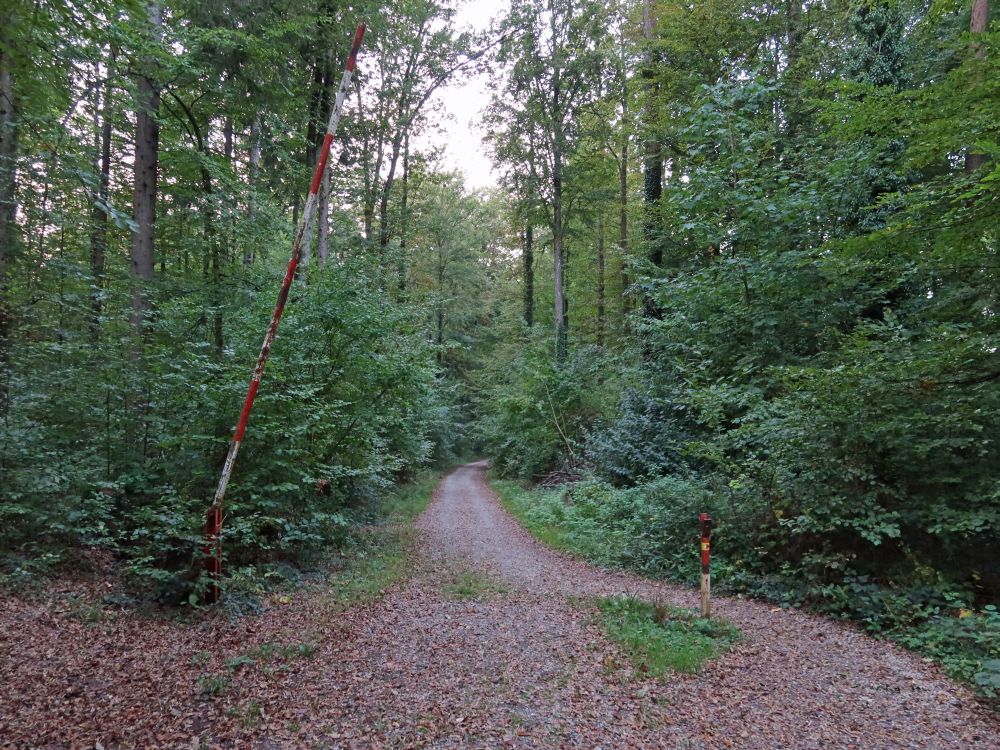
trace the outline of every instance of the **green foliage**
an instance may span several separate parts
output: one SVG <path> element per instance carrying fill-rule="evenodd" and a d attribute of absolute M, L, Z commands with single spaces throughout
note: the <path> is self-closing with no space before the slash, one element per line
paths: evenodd
<path fill-rule="evenodd" d="M 638 673 L 644 676 L 659 677 L 671 670 L 686 673 L 697 673 L 707 661 L 729 650 L 740 637 L 740 631 L 730 623 L 716 618 L 707 619 L 696 617 L 691 611 L 657 603 L 651 603 L 632 597 L 613 597 L 598 600 L 602 626 L 610 638 L 622 646 Z"/>
<path fill-rule="evenodd" d="M 537 337 L 528 343 L 505 366 L 502 372 L 490 371 L 489 397 L 483 405 L 483 413 L 478 424 L 480 439 L 501 474 L 527 477 L 542 474 L 554 467 L 577 465 L 586 431 L 605 412 L 614 386 L 609 376 L 614 373 L 605 354 L 597 348 L 581 348 L 571 353 L 566 361 L 553 362 L 551 343 Z"/>
<path fill-rule="evenodd" d="M 891 634 L 893 638 L 904 645 L 927 655 L 942 663 L 946 671 L 950 676 L 973 683 L 984 694 L 993 698 L 1000 697 L 1000 663 L 995 657 L 1000 639 L 1000 615 L 994 605 L 987 605 L 981 612 L 962 610 L 956 616 L 951 613 L 933 618 L 920 626 L 908 629 L 901 629 Z"/>
<path fill-rule="evenodd" d="M 60 543 L 110 546 L 124 556 L 127 572 L 148 581 L 169 598 L 188 598 L 186 577 L 199 552 L 203 514 L 206 509 L 271 304 L 270 294 L 239 294 L 230 307 L 231 335 L 222 361 L 208 344 L 189 343 L 185 338 L 205 322 L 200 299 L 182 295 L 162 302 L 142 366 L 125 367 L 126 343 L 110 337 L 94 344 L 86 331 L 65 331 L 61 338 L 22 342 L 11 378 L 11 410 L 2 426 L 6 482 L 0 510 L 0 546 L 33 555 Z M 383 494 L 397 479 L 430 460 L 432 445 L 427 436 L 440 417 L 433 387 L 435 372 L 431 349 L 421 336 L 409 308 L 391 305 L 380 292 L 373 272 L 356 262 L 314 276 L 309 286 L 296 291 L 274 348 L 229 493 L 223 546 L 229 566 L 300 559 L 327 545 L 343 543 L 352 524 L 352 508 L 365 498 Z M 270 274 L 260 273 L 254 282 L 273 289 Z M 140 391 L 142 412 L 131 406 Z"/>
<path fill-rule="evenodd" d="M 244 653 L 237 655 L 226 660 L 225 667 L 230 673 L 238 671 L 242 668 L 260 664 L 265 665 L 275 662 L 279 663 L 279 668 L 285 667 L 287 662 L 298 659 L 309 659 L 316 655 L 317 644 L 310 642 L 279 644 L 266 642 Z"/>
<path fill-rule="evenodd" d="M 596 424 L 588 434 L 584 449 L 586 457 L 603 478 L 616 485 L 635 484 L 645 479 L 673 473 L 686 473 L 691 458 L 685 453 L 693 435 L 685 427 L 682 409 L 666 400 L 654 398 L 640 391 L 630 389 L 623 392 L 617 414 L 612 418 Z"/>
<path fill-rule="evenodd" d="M 628 567 L 648 574 L 669 576 L 694 583 L 698 574 L 698 550 L 693 541 L 699 511 L 708 510 L 728 524 L 729 518 L 710 491 L 696 482 L 672 477 L 665 477 L 632 489 L 618 489 L 598 480 L 583 481 L 563 489 L 542 492 L 526 490 L 512 482 L 498 482 L 496 486 L 507 508 L 546 543 L 612 567 Z"/>
<path fill-rule="evenodd" d="M 208 698 L 213 698 L 221 696 L 228 692 L 231 686 L 230 680 L 228 676 L 220 674 L 214 674 L 212 675 L 203 675 L 198 678 L 197 685 L 202 695 Z"/>
<path fill-rule="evenodd" d="M 410 573 L 410 554 L 414 533 L 408 523 L 423 511 L 431 500 L 440 476 L 436 473 L 424 472 L 413 481 L 403 485 L 374 502 L 361 512 L 366 525 L 347 539 L 341 550 L 337 568 L 326 581 L 325 605 L 334 613 L 375 600 Z"/>

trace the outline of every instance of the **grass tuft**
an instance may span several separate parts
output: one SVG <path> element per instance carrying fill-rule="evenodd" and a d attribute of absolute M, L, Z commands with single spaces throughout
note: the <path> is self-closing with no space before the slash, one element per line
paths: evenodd
<path fill-rule="evenodd" d="M 343 552 L 340 566 L 329 578 L 326 602 L 331 612 L 338 612 L 376 600 L 387 590 L 405 578 L 411 570 L 409 553 L 412 546 L 414 531 L 408 524 L 428 506 L 440 478 L 439 473 L 425 472 L 408 484 L 398 488 L 379 503 L 369 524 L 352 537 L 351 546 Z"/>
<path fill-rule="evenodd" d="M 729 622 L 714 618 L 700 618 L 688 610 L 658 603 L 652 603 L 632 597 L 613 597 L 596 600 L 601 613 L 601 623 L 609 638 L 620 645 L 628 656 L 639 674 L 658 677 L 669 671 L 690 673 L 698 672 L 707 661 L 729 650 L 741 637 L 740 631 Z"/>
<path fill-rule="evenodd" d="M 447 597 L 455 599 L 464 599 L 477 598 L 484 595 L 494 593 L 505 593 L 507 588 L 491 577 L 477 571 L 466 570 L 457 572 L 452 580 L 442 588 Z"/>

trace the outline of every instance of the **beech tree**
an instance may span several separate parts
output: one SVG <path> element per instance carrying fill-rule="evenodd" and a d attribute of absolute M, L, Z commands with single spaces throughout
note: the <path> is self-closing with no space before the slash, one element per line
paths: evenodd
<path fill-rule="evenodd" d="M 156 217 L 159 144 L 160 90 L 155 67 L 155 57 L 146 53 L 140 60 L 141 71 L 138 76 L 135 109 L 135 128 L 133 204 L 134 228 L 131 249 L 131 266 L 133 279 L 131 323 L 137 335 L 141 334 L 150 306 L 148 287 L 154 276 L 155 224 Z M 157 0 L 150 0 L 146 6 L 146 27 L 144 33 L 146 44 L 152 47 L 158 44 L 162 25 L 162 8 Z"/>
<path fill-rule="evenodd" d="M 539 200 L 544 207 L 552 236 L 555 340 L 556 359 L 566 357 L 568 330 L 565 273 L 565 236 L 566 222 L 564 196 L 567 163 L 576 144 L 577 133 L 575 117 L 582 108 L 596 96 L 603 60 L 597 48 L 607 32 L 607 14 L 599 3 L 568 0 L 524 1 L 514 2 L 502 27 L 505 37 L 497 55 L 497 62 L 505 69 L 505 84 L 494 98 L 490 115 L 494 153 L 512 169 L 527 169 Z"/>

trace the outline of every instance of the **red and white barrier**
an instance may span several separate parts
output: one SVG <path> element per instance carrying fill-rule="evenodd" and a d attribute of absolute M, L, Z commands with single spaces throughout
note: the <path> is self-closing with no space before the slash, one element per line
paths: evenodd
<path fill-rule="evenodd" d="M 303 213 L 294 237 L 291 255 L 278 297 L 248 389 L 222 471 L 212 506 L 207 513 L 204 550 L 206 557 L 206 568 L 211 579 L 211 585 L 206 597 L 207 601 L 214 602 L 219 598 L 218 583 L 222 568 L 221 534 L 223 517 L 221 512 L 224 496 L 247 425 L 263 373 L 302 253 L 302 248 L 316 209 L 317 195 L 327 163 L 331 145 L 336 132 L 356 64 L 356 60 L 366 28 L 363 23 L 358 26 L 330 115 L 327 129 L 319 152 Z"/>

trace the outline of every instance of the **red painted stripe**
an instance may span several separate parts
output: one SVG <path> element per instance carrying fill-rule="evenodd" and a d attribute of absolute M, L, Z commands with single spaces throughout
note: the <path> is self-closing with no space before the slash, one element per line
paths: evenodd
<path fill-rule="evenodd" d="M 207 599 L 213 602 L 218 599 L 218 589 L 214 582 L 221 573 L 222 564 L 221 549 L 221 530 L 222 524 L 221 505 L 228 477 L 235 459 L 235 452 L 243 438 L 273 341 L 286 304 L 295 271 L 301 257 L 302 244 L 307 226 L 308 215 L 304 215 L 293 241 L 292 252 L 278 298 L 238 420 L 231 445 L 232 463 L 227 459 L 220 481 L 214 506 L 207 519 L 205 550 L 209 558 L 206 567 L 214 579 Z M 309 192 L 311 198 L 317 193 L 328 160 L 333 134 L 327 133 L 322 143 Z M 356 59 L 365 31 L 365 24 L 360 24 L 357 29 L 347 64 L 347 71 L 354 71 Z"/>
<path fill-rule="evenodd" d="M 360 48 L 366 29 L 366 25 L 363 23 L 358 26 L 352 45 L 346 68 L 346 70 L 352 72 L 355 70 L 356 62 L 356 58 Z"/>
<path fill-rule="evenodd" d="M 328 159 L 330 148 L 333 138 L 333 134 L 327 133 L 324 137 L 321 147 L 318 160 L 309 191 L 310 195 L 315 195 L 318 191 Z"/>
<path fill-rule="evenodd" d="M 252 409 L 256 394 L 259 387 L 259 380 L 253 379 L 248 390 L 239 418 L 233 439 L 236 441 L 242 441 L 248 421 L 249 414 Z"/>

